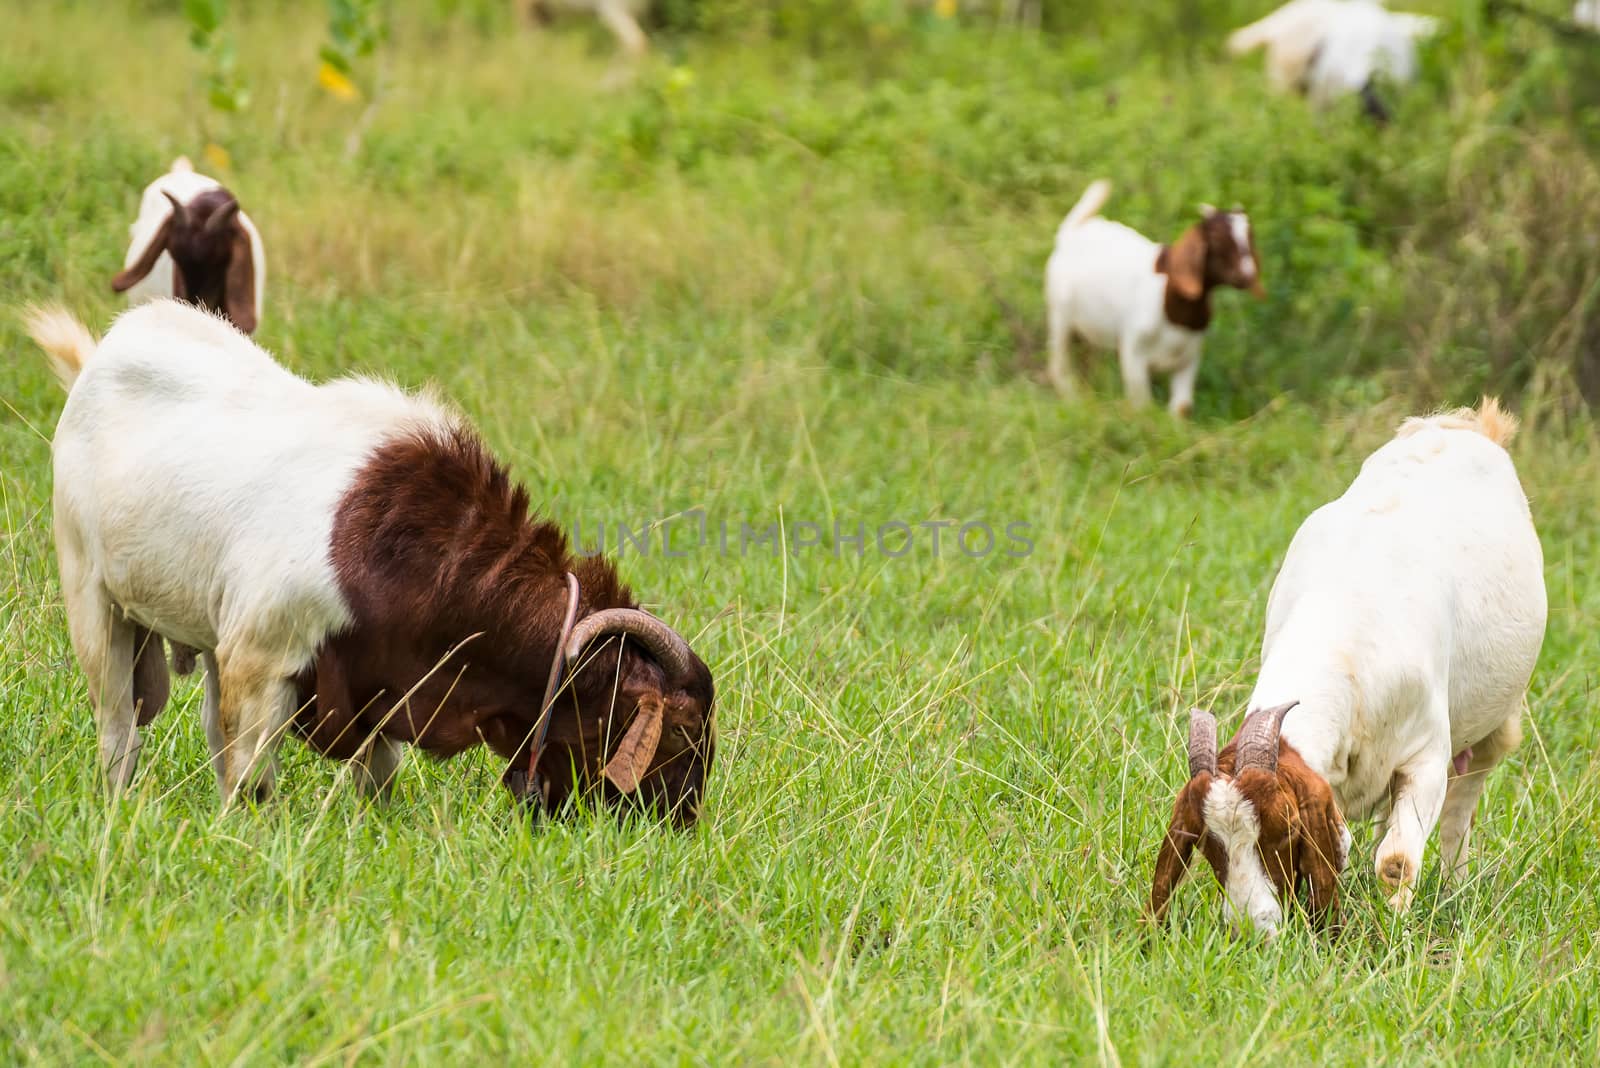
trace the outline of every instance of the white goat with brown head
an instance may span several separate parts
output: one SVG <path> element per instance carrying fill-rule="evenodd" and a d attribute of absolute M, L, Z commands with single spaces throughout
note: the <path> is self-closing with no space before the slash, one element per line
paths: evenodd
<path fill-rule="evenodd" d="M 1307 887 L 1312 916 L 1323 923 L 1337 918 L 1337 883 L 1351 841 L 1343 819 L 1388 813 L 1374 864 L 1396 910 L 1410 906 L 1421 867 L 1424 844 L 1437 824 L 1446 877 L 1465 876 L 1472 818 L 1488 772 L 1519 742 L 1521 709 L 1547 621 L 1541 549 L 1522 488 L 1505 446 L 1516 423 L 1488 399 L 1477 409 L 1406 421 L 1394 439 L 1369 457 L 1345 495 L 1315 511 L 1296 533 L 1269 597 L 1261 668 L 1243 726 L 1232 744 L 1217 753 L 1215 720 L 1203 710 L 1191 714 L 1188 781 L 1180 792 L 1155 867 L 1149 913 L 1159 923 L 1197 845 L 1225 888 L 1231 920 L 1273 933 L 1298 886 Z"/>
<path fill-rule="evenodd" d="M 138 217 L 130 227 L 130 243 L 122 269 L 112 281 L 113 291 L 125 293 L 131 305 L 164 297 L 186 300 L 223 315 L 246 334 L 255 332 L 261 316 L 265 274 L 265 256 L 258 231 L 233 194 L 214 179 L 195 172 L 188 158 L 178 157 L 169 171 L 143 190 Z"/>

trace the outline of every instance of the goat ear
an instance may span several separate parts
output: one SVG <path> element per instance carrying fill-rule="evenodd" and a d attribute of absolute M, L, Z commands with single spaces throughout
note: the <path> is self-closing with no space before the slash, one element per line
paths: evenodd
<path fill-rule="evenodd" d="M 1194 784 L 1209 776 L 1193 779 L 1181 790 L 1175 803 L 1172 819 L 1158 852 L 1147 916 L 1156 926 L 1164 923 L 1173 891 L 1187 873 L 1190 857 L 1204 830 L 1198 807 L 1194 802 Z"/>
<path fill-rule="evenodd" d="M 159 258 L 166 249 L 169 234 L 172 226 L 173 216 L 169 214 L 151 237 L 139 257 L 130 265 L 126 267 L 113 278 L 111 285 L 114 292 L 124 292 L 144 279 L 150 272 Z M 180 272 L 174 269 L 175 284 Z"/>
<path fill-rule="evenodd" d="M 246 334 L 252 334 L 258 325 L 254 263 L 252 245 L 249 234 L 235 217 L 229 257 L 224 284 L 224 309 L 228 317 L 240 331 Z"/>
<path fill-rule="evenodd" d="M 664 711 L 664 700 L 660 694 L 652 692 L 639 700 L 633 721 L 604 770 L 605 777 L 622 793 L 631 793 L 637 789 L 654 759 L 663 727 Z"/>
<path fill-rule="evenodd" d="M 1168 271 L 1169 285 L 1173 286 L 1182 297 L 1189 300 L 1199 300 L 1204 294 L 1205 266 L 1207 247 L 1202 227 L 1197 225 L 1189 228 L 1171 247 L 1168 258 Z"/>
<path fill-rule="evenodd" d="M 1295 861 L 1299 876 L 1305 880 L 1309 888 L 1311 914 L 1317 927 L 1336 928 L 1339 922 L 1338 880 L 1347 860 L 1345 823 L 1327 782 L 1294 759 L 1280 763 L 1280 780 L 1295 794 L 1298 816 Z"/>

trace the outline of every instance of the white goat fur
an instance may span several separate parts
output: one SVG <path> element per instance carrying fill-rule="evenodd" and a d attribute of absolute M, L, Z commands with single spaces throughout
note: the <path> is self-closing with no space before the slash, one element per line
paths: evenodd
<path fill-rule="evenodd" d="M 1282 736 L 1328 784 L 1346 818 L 1365 818 L 1387 809 L 1387 830 L 1376 852 L 1376 867 L 1397 909 L 1409 906 L 1427 838 L 1437 823 L 1447 874 L 1465 875 L 1471 818 L 1488 772 L 1519 741 L 1521 708 L 1545 630 L 1546 605 L 1541 548 L 1522 487 L 1503 445 L 1516 423 L 1487 400 L 1481 409 L 1406 421 L 1394 439 L 1370 456 L 1345 495 L 1315 511 L 1298 529 L 1269 595 L 1261 669 L 1248 707 L 1267 708 L 1298 699 L 1283 723 Z M 1230 905 L 1270 929 L 1277 915 L 1254 916 L 1261 887 L 1244 890 Z M 1452 764 L 1455 753 L 1464 756 L 1464 775 Z"/>
<path fill-rule="evenodd" d="M 1095 217 L 1110 196 L 1111 186 L 1105 179 L 1092 182 L 1058 228 L 1054 249 L 1047 263 L 1045 293 L 1048 324 L 1049 374 L 1057 388 L 1069 394 L 1075 389 L 1069 360 L 1072 335 L 1079 336 L 1093 345 L 1117 351 L 1126 397 L 1138 407 L 1151 403 L 1151 373 L 1171 374 L 1169 410 L 1179 416 L 1191 411 L 1205 332 L 1173 324 L 1165 316 L 1164 305 L 1168 276 L 1155 270 L 1161 245 L 1123 224 Z M 1249 248 L 1249 222 L 1242 212 L 1233 214 L 1244 225 L 1236 240 Z"/>
<path fill-rule="evenodd" d="M 1378 73 L 1404 84 L 1416 78 L 1416 41 L 1435 32 L 1438 20 L 1426 16 L 1386 11 L 1377 0 L 1293 0 L 1265 17 L 1234 32 L 1228 39 L 1229 51 L 1238 56 L 1266 46 L 1269 82 L 1280 91 L 1304 91 L 1314 103 L 1326 104 L 1339 97 L 1360 92 Z"/>
<path fill-rule="evenodd" d="M 196 195 L 221 186 L 218 181 L 195 171 L 186 156 L 174 160 L 170 170 L 148 185 L 142 193 L 138 217 L 130 226 L 130 244 L 124 259 L 124 269 L 133 266 L 140 258 L 153 237 L 172 212 L 172 206 L 162 193 L 168 193 L 181 203 L 188 204 Z M 127 290 L 125 296 L 131 306 L 157 299 L 173 297 L 173 260 L 167 252 L 162 252 L 149 274 Z M 264 248 L 258 231 L 249 216 L 241 208 L 237 217 L 250 238 L 253 267 L 256 318 L 259 324 L 264 307 L 265 261 Z"/>
<path fill-rule="evenodd" d="M 1600 31 L 1600 0 L 1578 0 L 1573 9 L 1571 17 L 1574 23 L 1582 27 Z"/>
<path fill-rule="evenodd" d="M 340 379 L 316 386 L 291 374 L 222 317 L 167 299 L 125 311 L 99 344 L 65 312 L 35 312 L 28 325 L 69 391 L 53 442 L 55 535 L 71 635 L 99 720 L 102 756 L 115 789 L 132 777 L 139 743 L 131 687 L 133 623 L 205 652 L 207 675 L 203 714 L 213 764 L 226 799 L 250 776 L 269 790 L 286 681 L 310 662 L 324 638 L 350 621 L 327 555 L 334 512 L 359 467 L 378 445 L 412 429 L 456 425 L 456 418 L 436 400 L 368 379 Z M 225 732 L 219 721 L 219 681 L 234 721 Z"/>

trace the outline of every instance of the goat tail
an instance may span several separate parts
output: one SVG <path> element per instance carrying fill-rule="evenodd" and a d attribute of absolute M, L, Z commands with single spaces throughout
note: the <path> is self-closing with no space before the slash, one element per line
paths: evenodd
<path fill-rule="evenodd" d="M 1405 438 L 1430 427 L 1445 429 L 1475 431 L 1501 447 L 1507 447 L 1518 430 L 1519 420 L 1501 406 L 1498 399 L 1484 395 L 1477 410 L 1467 407 L 1436 413 L 1432 416 L 1407 418 L 1399 428 L 1396 437 Z"/>
<path fill-rule="evenodd" d="M 1321 26 L 1311 9 L 1314 5 L 1301 0 L 1293 0 L 1260 19 L 1232 32 L 1225 42 L 1229 53 L 1235 56 L 1243 55 L 1274 42 L 1281 37 L 1303 36 L 1308 39 L 1321 37 Z"/>
<path fill-rule="evenodd" d="M 1065 218 L 1060 228 L 1062 232 L 1071 229 L 1096 216 L 1109 198 L 1112 186 L 1107 179 L 1097 179 L 1091 183 Z"/>
<path fill-rule="evenodd" d="M 193 165 L 189 158 L 185 155 L 180 155 L 173 160 L 169 171 L 173 173 L 182 172 L 193 172 Z"/>
<path fill-rule="evenodd" d="M 1476 412 L 1472 413 L 1476 430 L 1498 445 L 1505 447 L 1511 442 L 1519 427 L 1519 421 L 1514 415 L 1502 408 L 1498 398 L 1484 395 Z"/>
<path fill-rule="evenodd" d="M 97 341 L 86 327 L 60 306 L 30 307 L 24 314 L 24 325 L 31 338 L 43 349 L 53 372 L 65 391 L 70 392 L 82 369 L 97 347 Z"/>

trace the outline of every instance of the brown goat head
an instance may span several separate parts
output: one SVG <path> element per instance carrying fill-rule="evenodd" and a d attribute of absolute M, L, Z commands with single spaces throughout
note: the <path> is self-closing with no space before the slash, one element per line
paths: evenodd
<path fill-rule="evenodd" d="M 620 608 L 599 611 L 580 621 L 569 642 L 566 653 L 577 699 L 578 746 L 567 743 L 565 757 L 558 755 L 552 781 L 571 791 L 599 790 L 608 802 L 641 809 L 686 828 L 697 819 L 715 749 L 714 688 L 709 669 L 673 629 L 640 609 Z M 572 758 L 585 752 L 605 757 L 577 762 Z M 620 662 L 605 655 L 613 645 Z M 552 808 L 563 798 L 551 797 L 545 803 Z M 585 714 L 585 705 L 600 714 Z"/>
<path fill-rule="evenodd" d="M 380 446 L 363 466 L 335 513 L 329 555 L 352 622 L 330 639 L 298 680 L 302 710 L 294 727 L 315 749 L 340 759 L 354 758 L 374 734 L 411 744 L 441 759 L 483 743 L 508 762 L 502 779 L 515 797 L 555 814 L 580 795 L 648 811 L 685 828 L 697 820 L 715 749 L 712 673 L 678 633 L 639 607 L 607 559 L 576 557 L 557 525 L 530 517 L 528 496 L 471 432 L 423 430 Z M 552 662 L 559 653 L 567 669 L 550 707 L 548 734 L 532 777 L 529 768 Z M 568 572 L 579 585 L 578 622 L 560 649 L 568 605 Z"/>
<path fill-rule="evenodd" d="M 134 263 L 117 274 L 111 283 L 114 292 L 124 292 L 147 276 L 165 251 L 174 264 L 172 296 L 222 314 L 244 333 L 253 333 L 257 325 L 255 274 L 250 235 L 240 217 L 239 201 L 226 188 L 218 187 L 201 192 L 186 203 L 163 191 L 173 208 Z"/>
<path fill-rule="evenodd" d="M 1192 850 L 1198 845 L 1226 894 L 1225 914 L 1236 925 L 1250 924 L 1270 937 L 1281 922 L 1284 909 L 1302 885 L 1308 890 L 1309 909 L 1317 926 L 1338 925 L 1337 881 L 1347 858 L 1349 836 L 1330 787 L 1279 735 L 1283 718 L 1296 702 L 1250 712 L 1233 742 L 1217 753 L 1215 719 L 1199 708 L 1192 712 L 1188 748 L 1190 778 L 1178 795 L 1170 825 L 1158 852 L 1148 914 L 1158 924 L 1164 922 L 1173 890 L 1186 874 Z"/>
<path fill-rule="evenodd" d="M 1266 295 L 1260 277 L 1260 262 L 1250 221 L 1242 210 L 1223 212 L 1205 205 L 1201 220 L 1189 228 L 1170 246 L 1162 250 L 1157 262 L 1157 270 L 1168 275 L 1166 317 L 1174 324 L 1202 330 L 1209 324 L 1208 296 L 1211 289 L 1224 285 L 1248 291 L 1259 298 Z"/>

